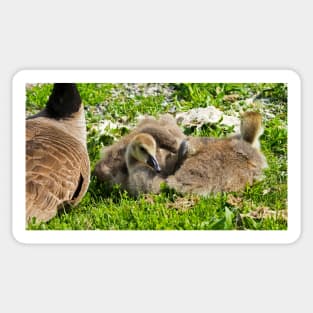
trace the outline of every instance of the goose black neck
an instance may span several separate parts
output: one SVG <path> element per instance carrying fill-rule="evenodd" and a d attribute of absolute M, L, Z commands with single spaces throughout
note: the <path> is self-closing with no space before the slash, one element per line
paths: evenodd
<path fill-rule="evenodd" d="M 76 86 L 76 84 L 70 83 L 55 83 L 51 94 L 47 103 L 46 108 L 49 117 L 57 119 L 69 117 L 74 113 L 79 111 L 81 104 L 81 98 Z"/>

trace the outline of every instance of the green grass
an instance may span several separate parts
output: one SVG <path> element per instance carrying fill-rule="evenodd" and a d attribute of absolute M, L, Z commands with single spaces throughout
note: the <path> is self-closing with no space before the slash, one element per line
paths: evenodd
<path fill-rule="evenodd" d="M 139 84 L 77 84 L 85 106 L 88 136 L 88 148 L 92 169 L 99 158 L 99 153 L 104 146 L 111 144 L 130 131 L 139 115 L 146 114 L 157 116 L 163 113 L 187 111 L 194 108 L 212 105 L 229 115 L 239 117 L 239 112 L 247 110 L 257 110 L 263 114 L 265 131 L 261 139 L 261 146 L 269 166 L 264 172 L 264 179 L 240 192 L 234 193 L 223 193 L 208 197 L 190 196 L 183 196 L 165 188 L 160 195 L 143 195 L 135 199 L 131 197 L 117 186 L 110 190 L 105 185 L 98 182 L 92 176 L 88 192 L 78 206 L 67 212 L 61 209 L 58 215 L 49 222 L 37 224 L 33 221 L 29 223 L 28 229 L 45 230 L 51 229 L 74 230 L 126 230 L 164 230 L 168 229 L 191 230 L 241 230 L 245 229 L 258 230 L 283 230 L 287 228 L 287 86 L 283 84 L 193 84 L 160 84 L 151 92 L 155 85 Z M 44 107 L 51 91 L 52 85 L 46 84 L 30 85 L 27 89 L 26 115 L 31 115 Z M 231 133 L 234 128 L 217 123 L 204 125 L 200 128 L 183 128 L 184 132 L 189 135 L 223 137 Z M 118 124 L 113 128 L 99 129 L 104 120 Z"/>

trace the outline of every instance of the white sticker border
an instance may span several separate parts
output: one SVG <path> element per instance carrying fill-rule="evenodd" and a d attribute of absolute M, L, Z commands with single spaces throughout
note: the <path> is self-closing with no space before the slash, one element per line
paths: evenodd
<path fill-rule="evenodd" d="M 86 244 L 198 244 L 244 243 L 251 244 L 293 243 L 300 237 L 301 231 L 301 83 L 299 75 L 295 71 L 286 69 L 287 70 L 23 70 L 16 73 L 13 78 L 12 85 L 12 203 L 12 235 L 19 243 L 38 244 L 61 244 L 65 243 Z M 66 82 L 85 83 L 95 82 L 100 83 L 180 83 L 184 82 L 219 83 L 288 83 L 288 229 L 273 231 L 240 230 L 176 231 L 135 231 L 111 231 L 106 230 L 100 231 L 63 231 L 34 231 L 25 229 L 25 104 L 26 100 L 25 83 L 40 83 Z"/>

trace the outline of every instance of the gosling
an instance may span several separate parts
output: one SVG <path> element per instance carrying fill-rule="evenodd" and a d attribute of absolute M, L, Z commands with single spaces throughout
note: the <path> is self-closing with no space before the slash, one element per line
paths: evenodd
<path fill-rule="evenodd" d="M 186 140 L 186 144 L 181 146 L 179 153 L 181 159 L 177 171 L 166 180 L 169 187 L 173 188 L 177 191 L 183 193 L 192 193 L 202 195 L 208 195 L 214 193 L 221 192 L 238 191 L 243 189 L 248 185 L 252 185 L 254 181 L 259 180 L 262 176 L 262 170 L 267 166 L 266 159 L 259 149 L 259 138 L 261 131 L 260 114 L 253 112 L 242 115 L 241 135 L 222 139 L 199 137 L 190 137 Z"/>
<path fill-rule="evenodd" d="M 134 137 L 140 133 L 150 134 L 154 139 L 156 143 L 156 156 L 161 168 L 161 175 L 165 177 L 174 173 L 175 168 L 177 161 L 177 152 L 182 141 L 186 138 L 174 119 L 171 115 L 167 114 L 157 119 L 151 117 L 147 117 L 142 120 L 133 131 L 111 146 L 107 147 L 103 150 L 103 158 L 96 164 L 94 172 L 99 181 L 106 182 L 110 185 L 118 184 L 125 188 L 124 184 L 127 180 L 128 174 L 127 165 L 125 159 L 125 155 L 127 147 Z"/>
<path fill-rule="evenodd" d="M 160 184 L 165 181 L 159 174 L 161 169 L 156 157 L 157 145 L 155 139 L 149 134 L 142 133 L 136 135 L 127 146 L 125 158 L 128 172 L 127 181 L 125 183 L 127 191 L 133 196 L 144 193 L 160 193 Z"/>

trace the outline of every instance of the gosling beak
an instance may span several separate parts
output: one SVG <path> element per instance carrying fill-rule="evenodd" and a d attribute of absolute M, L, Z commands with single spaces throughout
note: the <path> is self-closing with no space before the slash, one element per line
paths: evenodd
<path fill-rule="evenodd" d="M 150 154 L 147 162 L 147 164 L 154 168 L 157 172 L 160 172 L 161 170 L 157 160 L 152 156 Z"/>

